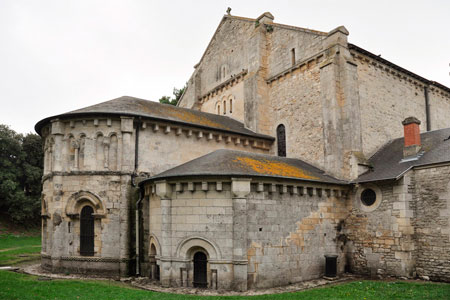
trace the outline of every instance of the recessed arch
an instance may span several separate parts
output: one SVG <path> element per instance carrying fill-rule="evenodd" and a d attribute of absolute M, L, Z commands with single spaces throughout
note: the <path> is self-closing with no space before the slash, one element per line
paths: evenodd
<path fill-rule="evenodd" d="M 195 253 L 202 249 L 207 252 L 206 254 L 209 260 L 221 260 L 221 253 L 219 247 L 212 241 L 200 236 L 194 236 L 183 240 L 178 244 L 176 252 L 176 256 L 179 258 L 187 259 L 192 259 Z"/>
<path fill-rule="evenodd" d="M 105 212 L 104 206 L 102 202 L 98 196 L 90 192 L 86 191 L 81 191 L 74 194 L 70 197 L 66 206 L 66 210 L 65 211 L 66 215 L 71 216 L 79 215 L 82 208 L 86 205 L 90 205 L 94 209 L 94 213 L 98 215 L 102 215 L 106 213 Z"/>
<path fill-rule="evenodd" d="M 156 251 L 155 256 L 160 256 L 161 254 L 161 249 L 159 241 L 157 237 L 153 234 L 151 234 L 149 240 L 149 248 L 150 250 L 153 244 L 155 246 Z"/>

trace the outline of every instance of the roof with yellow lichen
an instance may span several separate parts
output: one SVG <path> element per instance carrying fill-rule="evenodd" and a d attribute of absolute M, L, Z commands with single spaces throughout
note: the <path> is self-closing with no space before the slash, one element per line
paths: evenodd
<path fill-rule="evenodd" d="M 150 178 L 150 180 L 174 177 L 205 176 L 215 175 L 215 176 L 258 177 L 272 177 L 308 181 L 341 184 L 347 183 L 326 174 L 321 170 L 301 160 L 282 157 L 229 150 L 218 150 L 211 153 L 159 174 Z"/>
<path fill-rule="evenodd" d="M 58 118 L 62 119 L 67 118 L 102 115 L 131 116 L 148 118 L 160 121 L 169 121 L 173 123 L 188 125 L 196 127 L 205 128 L 248 136 L 272 140 L 275 138 L 266 135 L 258 134 L 244 127 L 243 123 L 228 117 L 219 115 L 202 112 L 195 110 L 177 107 L 172 105 L 165 104 L 127 96 L 118 98 L 73 111 L 59 115 L 50 117 L 42 120 L 36 124 L 35 129 L 39 134 L 44 125 L 53 119 Z"/>

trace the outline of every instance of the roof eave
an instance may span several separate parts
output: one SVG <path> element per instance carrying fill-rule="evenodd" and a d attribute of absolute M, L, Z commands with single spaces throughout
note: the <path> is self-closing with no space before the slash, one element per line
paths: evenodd
<path fill-rule="evenodd" d="M 254 135 L 230 130 L 213 127 L 206 126 L 193 123 L 184 122 L 155 117 L 149 116 L 145 116 L 137 114 L 132 113 L 110 112 L 82 112 L 78 113 L 71 113 L 58 115 L 46 118 L 38 122 L 35 126 L 35 130 L 38 134 L 42 136 L 41 131 L 45 124 L 49 122 L 54 119 L 67 119 L 73 117 L 91 116 L 95 115 L 102 116 L 106 116 L 110 115 L 117 116 L 129 116 L 138 117 L 161 122 L 168 122 L 177 124 L 185 126 L 189 126 L 208 130 L 212 130 L 227 133 L 231 133 L 244 136 L 263 139 L 273 142 L 275 139 L 274 137 L 255 133 Z"/>

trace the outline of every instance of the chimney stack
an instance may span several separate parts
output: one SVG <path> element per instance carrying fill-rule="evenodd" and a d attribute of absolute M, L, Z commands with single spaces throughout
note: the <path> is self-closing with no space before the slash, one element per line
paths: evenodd
<path fill-rule="evenodd" d="M 404 127 L 404 147 L 403 152 L 404 158 L 413 156 L 417 154 L 421 149 L 420 129 L 419 125 L 421 124 L 420 120 L 414 117 L 407 117 L 402 123 Z"/>

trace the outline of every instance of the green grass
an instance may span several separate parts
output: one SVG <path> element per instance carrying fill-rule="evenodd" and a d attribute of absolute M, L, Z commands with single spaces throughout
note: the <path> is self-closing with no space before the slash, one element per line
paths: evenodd
<path fill-rule="evenodd" d="M 5 266 L 14 265 L 22 262 L 34 260 L 38 259 L 40 254 L 41 248 L 41 236 L 35 237 L 8 235 L 0 235 L 0 266 Z"/>
<path fill-rule="evenodd" d="M 37 277 L 5 271 L 0 271 L 0 299 L 18 299 L 22 300 L 33 299 L 66 299 L 70 300 L 91 299 L 99 300 L 106 299 L 110 300 L 114 299 L 118 300 L 123 299 L 131 300 L 138 299 L 156 299 L 160 300 L 171 299 L 225 299 L 230 300 L 237 299 L 241 300 L 246 299 L 258 300 L 263 299 L 318 299 L 322 300 L 333 299 L 416 299 L 450 299 L 450 284 L 403 282 L 359 281 L 309 290 L 300 292 L 270 295 L 252 296 L 204 296 L 167 294 L 134 289 L 112 281 L 74 280 L 64 280 L 38 281 Z"/>

